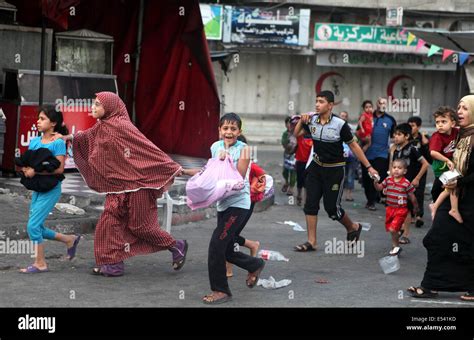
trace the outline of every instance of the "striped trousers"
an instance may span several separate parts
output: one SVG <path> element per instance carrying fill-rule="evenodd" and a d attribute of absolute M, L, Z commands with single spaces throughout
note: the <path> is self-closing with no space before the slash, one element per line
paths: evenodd
<path fill-rule="evenodd" d="M 161 195 L 161 191 L 150 189 L 142 189 L 135 192 L 131 192 L 119 194 L 107 194 L 104 207 L 104 211 L 101 216 L 95 229 L 94 252 L 97 265 L 114 264 L 136 255 L 147 254 L 167 249 L 176 245 L 176 240 L 169 234 L 160 228 L 158 221 L 158 215 L 156 201 Z"/>

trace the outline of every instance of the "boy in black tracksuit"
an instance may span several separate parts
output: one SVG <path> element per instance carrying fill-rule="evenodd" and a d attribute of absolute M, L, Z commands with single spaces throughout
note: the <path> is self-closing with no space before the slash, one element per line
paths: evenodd
<path fill-rule="evenodd" d="M 420 130 L 422 123 L 422 119 L 417 116 L 413 116 L 408 119 L 407 123 L 410 125 L 412 129 L 413 145 L 419 150 L 421 154 L 427 161 L 430 165 L 432 163 L 432 159 L 430 154 L 429 143 L 429 135 L 424 134 Z M 415 194 L 419 207 L 419 212 L 417 213 L 415 225 L 419 228 L 423 226 L 424 206 L 424 196 L 426 184 L 427 176 L 427 171 L 420 180 L 418 188 L 416 188 Z"/>
<path fill-rule="evenodd" d="M 315 250 L 317 242 L 316 238 L 317 218 L 320 199 L 324 196 L 324 207 L 330 218 L 338 221 L 345 226 L 347 233 L 347 240 L 351 242 L 358 241 L 362 228 L 361 223 L 353 223 L 342 208 L 340 203 L 342 195 L 345 172 L 345 162 L 343 150 L 343 142 L 348 144 L 354 154 L 368 170 L 372 176 L 378 176 L 377 172 L 370 164 L 359 145 L 355 141 L 349 126 L 345 121 L 331 112 L 334 105 L 334 94 L 329 91 L 323 91 L 317 95 L 316 108 L 317 113 L 311 116 L 307 114 L 302 115 L 295 128 L 296 137 L 305 133 L 310 133 L 313 139 L 314 155 L 313 159 L 307 170 L 306 185 L 307 197 L 304 209 L 308 230 L 308 242 L 302 244 L 295 247 L 296 251 L 303 252 Z"/>

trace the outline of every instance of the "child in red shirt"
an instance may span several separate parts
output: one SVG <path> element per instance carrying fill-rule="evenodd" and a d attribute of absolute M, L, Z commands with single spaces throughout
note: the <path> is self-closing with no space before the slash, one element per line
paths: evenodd
<path fill-rule="evenodd" d="M 363 111 L 359 118 L 356 134 L 360 141 L 363 150 L 365 153 L 370 146 L 371 144 L 371 136 L 373 128 L 373 103 L 369 100 L 365 100 L 362 105 Z"/>
<path fill-rule="evenodd" d="M 313 140 L 310 133 L 297 137 L 297 147 L 295 157 L 296 161 L 295 166 L 296 166 L 297 184 L 297 204 L 298 206 L 302 205 L 302 194 L 304 186 L 306 174 L 306 165 L 310 156 L 311 150 L 313 144 Z"/>
<path fill-rule="evenodd" d="M 407 171 L 407 162 L 403 159 L 396 159 L 392 161 L 391 175 L 385 179 L 380 184 L 375 178 L 374 183 L 376 190 L 381 191 L 383 190 L 387 197 L 386 202 L 386 231 L 391 233 L 392 243 L 392 248 L 389 254 L 393 256 L 399 255 L 402 249 L 399 245 L 399 232 L 408 214 L 407 202 L 409 198 L 413 206 L 413 210 L 418 211 L 418 206 L 416 198 L 414 194 L 415 188 L 404 176 Z"/>

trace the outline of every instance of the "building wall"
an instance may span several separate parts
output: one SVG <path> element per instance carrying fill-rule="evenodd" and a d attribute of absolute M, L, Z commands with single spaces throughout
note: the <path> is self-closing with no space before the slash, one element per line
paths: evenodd
<path fill-rule="evenodd" d="M 459 98 L 459 80 L 458 73 L 454 71 L 437 71 L 340 67 L 328 67 L 316 66 L 315 56 L 305 56 L 263 53 L 248 53 L 242 52 L 238 66 L 228 75 L 228 80 L 220 74 L 220 69 L 216 67 L 219 92 L 224 95 L 225 112 L 235 112 L 242 115 L 247 124 L 247 133 L 260 141 L 277 141 L 281 132 L 274 129 L 283 125 L 283 120 L 286 115 L 301 112 L 314 111 L 316 81 L 322 74 L 331 71 L 336 71 L 344 77 L 338 79 L 340 93 L 336 100 L 342 100 L 341 104 L 335 106 L 334 112 L 349 111 L 352 122 L 356 121 L 361 109 L 362 100 L 369 99 L 375 102 L 379 96 L 387 97 L 387 87 L 391 79 L 399 75 L 410 75 L 415 81 L 415 99 L 419 100 L 420 116 L 427 126 L 431 126 L 433 121 L 431 114 L 440 105 L 456 105 Z M 411 112 L 391 112 L 398 121 L 404 121 L 414 113 Z M 323 89 L 333 90 L 331 82 L 324 82 Z M 295 104 L 291 111 L 291 103 Z M 401 86 L 399 81 L 396 86 Z"/>
<path fill-rule="evenodd" d="M 260 3 L 282 3 L 315 6 L 335 6 L 361 8 L 385 8 L 388 6 L 402 6 L 405 10 L 428 11 L 453 12 L 465 13 L 474 12 L 474 2 L 470 0 L 430 0 L 426 1 L 400 0 L 333 0 L 329 3 L 325 3 L 318 0 L 261 0 Z M 227 3 L 236 1 L 222 1 Z"/>
<path fill-rule="evenodd" d="M 39 70 L 40 66 L 41 36 L 41 28 L 36 28 L 12 25 L 0 25 L 0 88 L 3 83 L 3 68 Z M 45 57 L 46 55 L 45 66 L 45 70 L 51 70 L 52 50 L 52 30 L 47 28 L 46 33 Z"/>

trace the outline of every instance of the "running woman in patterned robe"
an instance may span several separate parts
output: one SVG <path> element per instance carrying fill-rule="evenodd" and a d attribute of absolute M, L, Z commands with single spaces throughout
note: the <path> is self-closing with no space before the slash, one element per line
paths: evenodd
<path fill-rule="evenodd" d="M 186 240 L 176 240 L 159 226 L 156 200 L 172 185 L 175 177 L 181 175 L 183 168 L 150 141 L 132 124 L 124 103 L 117 95 L 111 92 L 101 92 L 96 94 L 96 98 L 92 107 L 92 115 L 99 120 L 93 127 L 73 135 L 57 136 L 66 140 L 72 140 L 74 160 L 77 168 L 90 188 L 100 193 L 106 193 L 104 211 L 99 220 L 95 230 L 94 251 L 96 262 L 93 273 L 106 276 L 119 276 L 124 274 L 124 260 L 133 256 L 151 253 L 168 249 L 172 254 L 174 270 L 181 269 L 185 261 L 188 245 Z"/>

